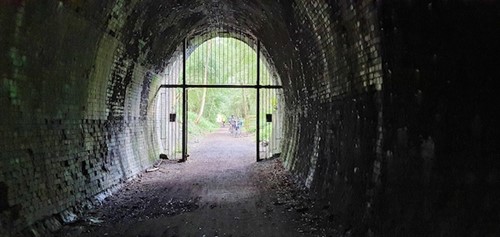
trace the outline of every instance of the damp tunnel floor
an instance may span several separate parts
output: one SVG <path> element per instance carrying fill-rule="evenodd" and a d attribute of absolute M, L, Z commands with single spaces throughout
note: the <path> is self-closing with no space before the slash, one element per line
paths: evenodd
<path fill-rule="evenodd" d="M 83 214 L 82 222 L 65 227 L 58 236 L 317 236 L 325 235 L 325 230 L 320 227 L 310 211 L 311 204 L 304 192 L 296 188 L 288 172 L 284 170 L 280 160 L 273 159 L 255 163 L 255 136 L 232 137 L 226 129 L 222 128 L 192 143 L 188 162 L 179 163 L 173 160 L 163 160 L 156 171 L 143 173 L 139 178 L 131 182 L 114 195 L 107 198 L 101 206 Z"/>

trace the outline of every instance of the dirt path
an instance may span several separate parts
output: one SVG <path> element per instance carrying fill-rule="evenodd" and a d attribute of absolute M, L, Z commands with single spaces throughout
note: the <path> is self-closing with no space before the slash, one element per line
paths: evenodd
<path fill-rule="evenodd" d="M 286 175 L 278 160 L 255 162 L 255 144 L 252 137 L 232 138 L 225 128 L 203 138 L 191 147 L 189 160 L 183 164 L 172 161 L 163 162 L 158 171 L 145 174 L 105 201 L 101 207 L 88 213 L 87 216 L 93 216 L 94 224 L 90 226 L 78 226 L 82 236 L 312 236 L 311 228 L 304 229 L 303 215 L 307 208 L 296 203 L 291 204 L 281 200 L 278 194 L 285 195 L 279 186 L 287 186 Z"/>

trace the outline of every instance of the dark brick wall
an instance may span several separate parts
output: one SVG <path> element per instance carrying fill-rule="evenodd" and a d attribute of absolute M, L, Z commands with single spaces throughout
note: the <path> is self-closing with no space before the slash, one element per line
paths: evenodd
<path fill-rule="evenodd" d="M 381 16 L 383 30 L 384 64 L 384 131 L 383 184 L 377 204 L 379 234 L 386 236 L 497 236 L 500 232 L 499 189 L 500 176 L 498 82 L 498 57 L 500 37 L 500 7 L 495 1 L 384 1 Z"/>
<path fill-rule="evenodd" d="M 34 230 L 39 231 L 53 227 L 53 222 L 36 222 L 67 210 L 72 211 L 74 207 L 90 204 L 97 197 L 104 197 L 107 191 L 128 180 L 153 163 L 157 156 L 149 138 L 154 136 L 154 120 L 147 117 L 148 103 L 150 90 L 143 90 L 156 83 L 154 72 L 148 72 L 140 55 L 131 56 L 125 49 L 120 29 L 129 9 L 120 2 L 115 4 L 95 1 L 82 4 L 79 0 L 69 3 L 61 1 L 44 2 L 40 1 L 0 1 L 0 105 L 1 109 L 0 126 L 0 235 L 5 236 L 22 230 L 35 223 Z"/>
<path fill-rule="evenodd" d="M 279 16 L 286 21 L 286 25 L 263 26 L 260 37 L 274 62 L 285 87 L 287 108 L 285 152 L 286 164 L 333 215 L 333 219 L 343 225 L 343 229 L 356 235 L 399 236 L 479 236 L 498 234 L 499 208 L 497 203 L 499 182 L 498 141 L 499 136 L 496 85 L 500 33 L 497 24 L 500 17 L 498 4 L 493 1 L 420 1 L 329 1 L 297 1 L 291 4 L 282 4 Z"/>
<path fill-rule="evenodd" d="M 335 218 L 335 223 L 344 225 L 342 231 L 347 231 L 355 227 L 356 235 L 365 234 L 370 217 L 368 206 L 373 205 L 373 197 L 380 166 L 379 156 L 381 146 L 382 100 L 382 65 L 377 5 L 372 1 L 297 1 L 291 5 L 283 4 L 283 18 L 287 22 L 285 35 L 290 39 L 278 39 L 284 42 L 290 41 L 291 45 L 283 44 L 285 50 L 266 47 L 270 52 L 271 58 L 278 61 L 275 65 L 283 81 L 286 94 L 286 137 L 291 138 L 285 142 L 284 155 L 286 165 L 305 185 L 320 202 Z M 268 43 L 273 41 L 262 34 L 263 42 Z"/>

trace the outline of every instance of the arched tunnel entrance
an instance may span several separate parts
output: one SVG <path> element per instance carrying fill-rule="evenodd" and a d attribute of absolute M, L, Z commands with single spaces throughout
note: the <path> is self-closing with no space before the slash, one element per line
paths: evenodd
<path fill-rule="evenodd" d="M 499 1 L 440 0 L 403 1 L 393 0 L 240 0 L 140 0 L 62 0 L 58 1 L 0 0 L 0 236 L 49 236 L 63 229 L 79 230 L 78 224 L 112 226 L 123 234 L 175 235 L 185 230 L 188 235 L 216 235 L 193 226 L 192 219 L 211 227 L 221 225 L 228 235 L 243 235 L 242 226 L 252 235 L 323 236 L 500 236 L 500 124 L 498 100 L 500 12 Z M 188 97 L 203 97 L 204 91 L 228 89 L 255 91 L 254 106 L 266 101 L 271 105 L 269 111 L 255 110 L 255 122 L 245 119 L 246 124 L 281 122 L 282 138 L 273 149 L 263 152 L 266 132 L 256 128 L 260 135 L 252 145 L 258 159 L 280 155 L 277 159 L 249 163 L 236 169 L 226 167 L 210 170 L 201 162 L 160 162 L 160 153 L 181 161 L 190 153 L 189 136 L 181 136 L 189 130 L 189 108 L 200 115 L 201 106 Z M 245 42 L 280 83 L 257 81 L 257 68 L 248 71 L 253 82 L 220 83 L 221 87 L 205 86 L 203 66 L 197 83 L 183 68 L 183 61 L 210 38 L 212 33 L 221 39 L 232 38 Z M 153 208 L 140 219 L 163 226 L 161 230 L 148 226 L 138 229 L 119 221 L 121 217 L 137 217 L 136 206 Z M 278 104 L 261 96 L 272 91 L 282 91 Z M 83 214 L 108 208 L 107 220 Z M 223 63 L 224 67 L 248 62 L 244 59 Z M 119 199 L 125 200 L 123 208 L 107 204 Z M 213 180 L 235 176 L 219 186 Z M 170 216 L 182 225 L 168 226 Z M 182 199 L 174 199 L 175 190 L 181 190 Z M 225 217 L 220 219 L 210 216 L 211 210 Z M 177 101 L 175 108 L 160 105 Z M 266 147 L 273 147 L 272 134 Z M 276 107 L 284 113 L 275 116 Z"/>
<path fill-rule="evenodd" d="M 242 133 L 246 136 L 255 136 L 256 157 L 257 161 L 281 155 L 282 125 L 284 99 L 282 95 L 280 79 L 266 59 L 262 57 L 260 42 L 237 30 L 220 28 L 214 31 L 192 38 L 188 37 L 174 55 L 180 55 L 166 68 L 156 99 L 158 114 L 160 143 L 166 156 L 183 161 L 187 161 L 189 145 L 189 135 L 196 136 L 208 130 L 216 122 L 225 125 L 226 121 L 228 129 L 233 137 L 240 137 Z"/>

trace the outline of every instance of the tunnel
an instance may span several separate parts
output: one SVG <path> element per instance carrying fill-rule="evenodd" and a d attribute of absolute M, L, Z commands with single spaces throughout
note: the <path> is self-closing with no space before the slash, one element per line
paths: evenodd
<path fill-rule="evenodd" d="M 206 0 L 150 0 L 136 1 L 62 0 L 56 1 L 0 0 L 0 236 L 51 236 L 80 209 L 93 209 L 103 200 L 139 177 L 159 160 L 156 101 L 161 76 L 179 57 L 178 50 L 188 37 L 202 36 L 223 29 L 233 29 L 250 38 L 257 39 L 271 71 L 279 77 L 283 88 L 283 141 L 281 145 L 281 164 L 322 212 L 327 224 L 338 228 L 338 236 L 496 236 L 500 234 L 500 137 L 498 93 L 500 38 L 500 7 L 497 1 L 395 0 Z"/>

